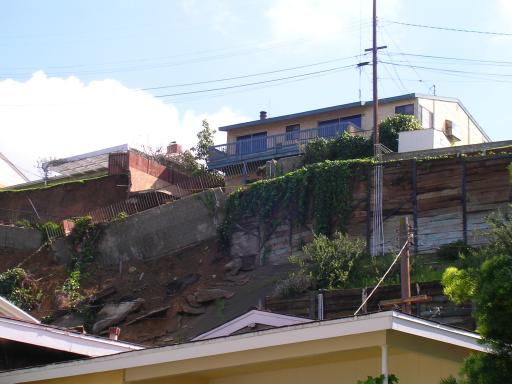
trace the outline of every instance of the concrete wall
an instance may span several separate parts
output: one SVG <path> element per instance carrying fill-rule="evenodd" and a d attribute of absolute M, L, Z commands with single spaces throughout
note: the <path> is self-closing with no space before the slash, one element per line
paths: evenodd
<path fill-rule="evenodd" d="M 42 244 L 43 239 L 40 231 L 36 229 L 23 228 L 11 226 L 0 225 L 0 248 L 5 248 L 26 251 L 36 251 Z"/>
<path fill-rule="evenodd" d="M 432 128 L 428 129 L 425 129 L 413 131 L 405 131 L 399 133 L 399 145 L 398 152 L 406 152 L 422 150 L 442 148 L 450 147 L 451 143 L 450 142 L 443 132 Z"/>
<path fill-rule="evenodd" d="M 111 264 L 130 259 L 138 259 L 147 260 L 162 257 L 178 250 L 217 236 L 217 226 L 222 221 L 221 213 L 225 203 L 225 194 L 219 189 L 205 191 L 179 200 L 173 203 L 156 207 L 128 217 L 122 221 L 114 222 L 107 225 L 99 245 L 100 259 L 103 263 Z"/>

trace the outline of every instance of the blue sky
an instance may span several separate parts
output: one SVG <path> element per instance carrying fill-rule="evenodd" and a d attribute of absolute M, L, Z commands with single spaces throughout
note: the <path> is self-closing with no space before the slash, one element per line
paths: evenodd
<path fill-rule="evenodd" d="M 193 145 L 202 118 L 206 118 L 215 126 L 258 118 L 259 111 L 265 109 L 273 116 L 359 100 L 359 88 L 365 101 L 371 97 L 371 67 L 360 71 L 354 65 L 371 57 L 358 57 L 371 43 L 371 0 L 278 0 L 88 1 L 2 1 L 0 5 L 0 125 L 2 132 L 0 151 L 25 170 L 35 173 L 33 166 L 38 158 L 66 156 L 124 143 L 159 146 L 176 139 L 188 146 Z M 512 33 L 512 0 L 455 0 L 449 1 L 379 0 L 379 44 L 389 46 L 380 53 L 382 62 L 379 71 L 381 97 L 413 92 L 428 93 L 435 87 L 438 95 L 458 97 L 494 140 L 508 139 L 512 118 L 508 113 L 508 93 L 512 80 L 512 36 L 444 31 L 400 25 L 393 21 L 453 28 Z M 238 87 L 208 92 L 204 90 L 233 86 Z M 188 92 L 200 92 L 166 97 L 157 96 Z M 247 77 L 226 81 L 215 80 L 241 76 Z M 221 144 L 226 136 L 218 135 L 216 141 Z M 164 86 L 173 87 L 147 90 L 143 89 Z"/>

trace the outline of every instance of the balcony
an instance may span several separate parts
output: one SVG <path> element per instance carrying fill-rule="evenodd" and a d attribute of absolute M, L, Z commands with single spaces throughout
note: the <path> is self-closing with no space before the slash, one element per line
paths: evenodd
<path fill-rule="evenodd" d="M 321 126 L 321 127 L 274 135 L 261 135 L 247 139 L 242 139 L 235 142 L 210 147 L 209 156 L 207 162 L 208 168 L 213 169 L 219 169 L 246 162 L 256 162 L 297 155 L 300 153 L 301 147 L 310 141 L 320 138 L 331 139 L 341 135 L 346 131 L 358 131 L 361 129 L 350 122 L 340 122 Z"/>

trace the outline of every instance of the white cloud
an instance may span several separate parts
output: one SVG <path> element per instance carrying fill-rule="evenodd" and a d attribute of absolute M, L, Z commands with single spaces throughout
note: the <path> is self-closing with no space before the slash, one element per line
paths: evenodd
<path fill-rule="evenodd" d="M 366 0 L 276 0 L 273 6 L 268 10 L 267 15 L 271 24 L 272 33 L 275 40 L 305 39 L 315 43 L 323 43 L 328 44 L 341 41 L 348 42 L 356 40 L 354 36 L 359 35 L 359 27 L 361 21 L 364 27 L 371 27 L 372 1 Z M 380 16 L 384 17 L 396 13 L 399 0 L 386 0 L 385 5 L 379 8 Z"/>
<path fill-rule="evenodd" d="M 170 141 L 176 140 L 186 148 L 193 146 L 197 140 L 196 135 L 201 128 L 201 122 L 205 117 L 213 128 L 224 125 L 246 120 L 246 117 L 238 115 L 228 107 L 224 107 L 212 114 L 198 113 L 191 111 L 180 112 L 175 106 L 167 104 L 144 91 L 129 89 L 116 80 L 109 79 L 84 83 L 75 77 L 63 78 L 48 77 L 42 72 L 36 72 L 27 82 L 20 82 L 9 79 L 0 81 L 0 126 L 1 132 L 0 151 L 18 165 L 33 172 L 37 159 L 48 157 L 57 158 L 83 153 L 126 143 L 136 148 L 141 145 L 164 146 Z M 225 141 L 225 133 L 217 133 L 216 142 L 221 143 Z"/>

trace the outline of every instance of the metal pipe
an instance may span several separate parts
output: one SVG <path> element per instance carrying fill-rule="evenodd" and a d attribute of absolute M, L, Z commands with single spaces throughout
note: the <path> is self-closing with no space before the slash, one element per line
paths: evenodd
<path fill-rule="evenodd" d="M 388 377 L 389 373 L 388 368 L 388 346 L 388 344 L 381 345 L 381 373 L 384 377 L 383 384 L 388 384 Z"/>

